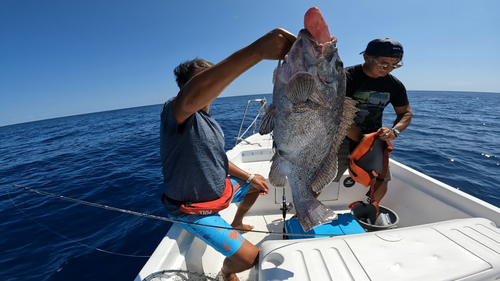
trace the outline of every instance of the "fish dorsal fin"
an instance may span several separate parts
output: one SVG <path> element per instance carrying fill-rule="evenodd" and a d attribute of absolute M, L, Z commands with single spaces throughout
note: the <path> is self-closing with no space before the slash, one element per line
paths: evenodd
<path fill-rule="evenodd" d="M 336 136 L 334 140 L 334 151 L 337 153 L 344 139 L 347 135 L 354 120 L 356 113 L 360 110 L 355 106 L 358 102 L 349 97 L 345 97 L 344 104 L 343 114 Z"/>
<path fill-rule="evenodd" d="M 321 192 L 323 188 L 331 182 L 336 177 L 338 169 L 338 159 L 337 157 L 339 148 L 347 134 L 354 120 L 355 115 L 358 110 L 355 106 L 357 102 L 346 96 L 344 103 L 343 115 L 334 140 L 332 146 L 328 155 L 325 159 L 322 167 L 318 172 L 316 176 L 311 185 L 311 190 L 317 193 Z"/>
<path fill-rule="evenodd" d="M 331 108 L 330 104 L 326 101 L 325 100 L 321 94 L 322 93 L 318 90 L 317 90 L 309 97 L 309 101 L 310 100 L 315 103 L 319 106 L 326 108 Z"/>

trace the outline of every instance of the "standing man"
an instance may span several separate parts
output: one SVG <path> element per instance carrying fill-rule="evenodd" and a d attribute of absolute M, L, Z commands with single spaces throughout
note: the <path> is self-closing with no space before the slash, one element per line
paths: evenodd
<path fill-rule="evenodd" d="M 160 149 L 163 166 L 164 188 L 162 200 L 170 218 L 187 222 L 180 225 L 226 256 L 221 271 L 224 280 L 237 281 L 236 273 L 252 268 L 258 260 L 258 249 L 239 234 L 233 227 L 242 231 L 252 230 L 252 226 L 242 224 L 242 219 L 259 195 L 269 193 L 269 188 L 263 176 L 247 173 L 229 162 L 224 150 L 224 137 L 220 126 L 209 114 L 210 105 L 223 91 L 231 83 L 244 72 L 263 60 L 276 60 L 283 59 L 290 49 L 296 37 L 283 29 L 275 29 L 227 58 L 218 64 L 214 65 L 204 60 L 197 59 L 180 64 L 174 71 L 180 91 L 176 97 L 167 101 L 162 109 L 160 135 L 161 145 Z M 219 216 L 218 211 L 226 207 L 231 202 L 240 202 L 233 222 L 229 224 Z M 209 227 L 205 225 L 212 225 L 216 227 Z"/>
<path fill-rule="evenodd" d="M 413 114 L 410 107 L 405 87 L 397 78 L 390 74 L 395 69 L 402 67 L 403 51 L 402 45 L 398 42 L 389 38 L 372 40 L 362 53 L 365 63 L 346 68 L 346 96 L 352 98 L 359 103 L 355 106 L 360 110 L 357 114 L 348 134 L 338 152 L 339 166 L 337 177 L 334 181 L 338 182 L 347 168 L 349 155 L 365 134 L 379 131 L 380 140 L 394 140 L 409 126 Z M 382 127 L 382 117 L 384 109 L 390 103 L 393 107 L 397 116 L 392 128 Z M 384 181 L 375 193 L 375 201 L 379 202 L 387 192 L 388 182 L 393 178 L 389 169 Z"/>

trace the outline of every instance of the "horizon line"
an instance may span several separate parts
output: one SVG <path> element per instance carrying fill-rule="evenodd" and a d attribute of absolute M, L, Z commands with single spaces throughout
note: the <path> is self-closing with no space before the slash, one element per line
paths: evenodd
<path fill-rule="evenodd" d="M 83 115 L 99 113 L 115 111 L 129 109 L 144 107 L 159 105 L 163 104 L 164 102 L 161 103 L 144 105 L 127 107 L 119 108 L 112 108 L 104 110 L 88 112 L 79 113 L 70 115 L 58 116 L 52 117 L 33 120 L 7 124 L 3 125 L 0 124 L 0 128 L 15 125 L 25 124 L 34 122 L 51 120 L 56 119 Z M 500 92 L 486 92 L 464 91 L 456 91 L 434 90 L 407 90 L 407 92 L 437 92 L 460 93 L 466 93 L 489 94 L 500 94 Z M 216 99 L 222 98 L 239 97 L 249 96 L 264 95 L 272 95 L 272 93 L 261 93 L 259 94 L 254 94 L 236 95 L 220 96 Z"/>

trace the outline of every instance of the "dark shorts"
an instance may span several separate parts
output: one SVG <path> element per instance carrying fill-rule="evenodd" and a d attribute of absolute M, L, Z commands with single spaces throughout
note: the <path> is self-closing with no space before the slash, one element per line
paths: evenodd
<path fill-rule="evenodd" d="M 352 142 L 349 138 L 345 138 L 343 143 L 341 145 L 338 152 L 338 170 L 336 178 L 335 177 L 334 182 L 339 182 L 341 178 L 345 172 L 347 170 L 349 161 L 350 153 L 354 149 L 353 144 L 353 140 Z M 390 164 L 385 178 L 384 181 L 387 182 L 392 180 L 392 174 L 390 170 Z"/>
<path fill-rule="evenodd" d="M 231 229 L 233 227 L 223 219 L 217 213 L 212 215 L 188 215 L 180 217 L 175 217 L 168 214 L 168 217 L 175 220 L 189 222 L 190 224 L 179 223 L 182 227 L 225 256 L 230 257 L 239 250 L 245 240 L 238 231 Z M 242 201 L 251 187 L 251 185 L 242 180 L 230 177 L 232 183 L 235 189 L 234 195 L 232 203 L 238 203 Z M 208 227 L 203 225 L 209 225 L 214 227 Z"/>

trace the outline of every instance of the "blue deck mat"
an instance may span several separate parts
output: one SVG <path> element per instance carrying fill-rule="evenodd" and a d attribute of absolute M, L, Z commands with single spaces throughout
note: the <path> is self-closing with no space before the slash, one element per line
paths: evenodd
<path fill-rule="evenodd" d="M 354 234 L 364 233 L 366 232 L 355 219 L 351 213 L 346 213 L 344 214 L 339 214 L 337 219 L 328 224 L 321 225 L 314 228 L 305 233 L 300 224 L 297 218 L 292 218 L 286 221 L 285 224 L 287 233 L 290 233 L 289 239 L 295 239 L 316 238 L 327 237 L 324 234 L 334 236 Z M 292 235 L 295 234 L 323 234 L 323 235 L 314 236 L 312 235 L 308 236 Z"/>

